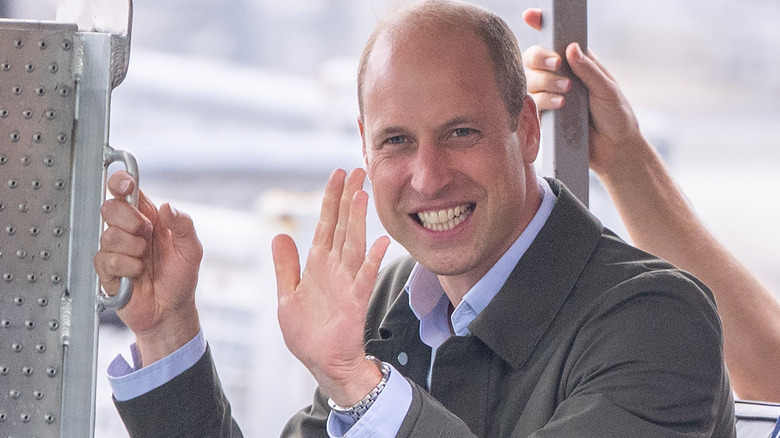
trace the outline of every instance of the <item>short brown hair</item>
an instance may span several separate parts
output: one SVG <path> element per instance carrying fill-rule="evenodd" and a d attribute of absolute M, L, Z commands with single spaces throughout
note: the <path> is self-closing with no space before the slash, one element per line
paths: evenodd
<path fill-rule="evenodd" d="M 517 115 L 521 112 L 526 94 L 526 82 L 519 45 L 515 36 L 505 21 L 497 15 L 480 7 L 456 1 L 440 0 L 428 0 L 400 10 L 381 21 L 369 38 L 361 55 L 358 71 L 358 101 L 361 118 L 363 114 L 363 92 L 362 88 L 369 58 L 376 42 L 384 32 L 401 29 L 405 26 L 427 26 L 433 24 L 447 24 L 464 26 L 473 30 L 482 40 L 486 46 L 493 65 L 493 69 L 499 90 L 512 120 L 516 121 Z"/>

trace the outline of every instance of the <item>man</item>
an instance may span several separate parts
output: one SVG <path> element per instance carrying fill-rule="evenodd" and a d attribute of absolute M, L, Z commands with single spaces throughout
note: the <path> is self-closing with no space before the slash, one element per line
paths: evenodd
<path fill-rule="evenodd" d="M 288 348 L 311 371 L 319 385 L 313 405 L 296 415 L 281 434 L 292 437 L 358 436 L 389 437 L 734 436 L 733 405 L 723 360 L 719 322 L 710 293 L 694 278 L 620 241 L 587 212 L 558 181 L 537 179 L 533 169 L 540 139 L 535 104 L 526 94 L 519 47 L 503 20 L 478 8 L 452 2 L 427 2 L 398 13 L 379 27 L 366 45 L 359 72 L 360 127 L 366 171 L 334 172 L 327 185 L 320 218 L 302 276 L 295 245 L 288 236 L 278 236 L 273 243 L 279 298 L 279 322 Z M 199 331 L 193 294 L 201 251 L 189 219 L 165 205 L 158 212 L 145 200 L 138 210 L 117 199 L 106 202 L 103 213 L 109 226 L 94 264 L 107 290 L 115 290 L 118 276 L 133 276 L 138 282 L 133 300 L 119 314 L 137 334 L 137 365 L 150 365 L 118 379 L 119 386 L 138 373 L 175 369 L 152 391 L 118 397 L 120 413 L 134 436 L 237 436 Z M 361 189 L 366 172 L 372 182 L 376 207 L 385 229 L 411 254 L 376 275 L 389 239 L 380 237 L 366 253 L 365 230 L 367 195 Z M 108 183 L 113 195 L 122 197 L 133 184 L 121 174 Z M 196 364 L 179 369 L 191 350 L 198 352 Z"/>

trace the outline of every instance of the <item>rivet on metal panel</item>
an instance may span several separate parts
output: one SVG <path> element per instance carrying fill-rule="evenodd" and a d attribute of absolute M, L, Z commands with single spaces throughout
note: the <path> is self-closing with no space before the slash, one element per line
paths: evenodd
<path fill-rule="evenodd" d="M 30 63 L 29 63 L 25 65 L 25 71 L 29 73 L 32 73 L 35 69 L 34 65 L 33 65 Z"/>
<path fill-rule="evenodd" d="M 59 133 L 57 137 L 57 139 L 58 143 L 62 144 L 66 142 L 68 137 L 66 133 Z"/>
<path fill-rule="evenodd" d="M 7 161 L 7 157 L 4 155 L 0 155 L 0 165 L 2 165 L 6 163 Z"/>
<path fill-rule="evenodd" d="M 57 63 L 55 62 L 51 62 L 53 63 L 49 64 L 48 69 L 50 73 L 57 73 L 57 72 L 59 68 Z"/>
<path fill-rule="evenodd" d="M 54 163 L 54 158 L 51 156 L 47 156 L 42 160 L 43 164 L 47 167 L 52 167 Z"/>
<path fill-rule="evenodd" d="M 36 344 L 36 350 L 38 353 L 42 353 L 45 352 L 46 348 L 47 347 L 43 344 Z"/>
<path fill-rule="evenodd" d="M 28 208 L 26 204 L 20 204 L 18 207 L 19 211 L 23 213 L 27 212 L 28 210 Z"/>
<path fill-rule="evenodd" d="M 34 321 L 28 320 L 26 320 L 24 324 L 27 329 L 33 329 L 35 324 Z"/>
<path fill-rule="evenodd" d="M 11 347 L 11 348 L 14 352 L 18 353 L 22 351 L 22 345 L 18 343 L 13 343 Z"/>
<path fill-rule="evenodd" d="M 62 41 L 61 48 L 66 51 L 70 50 L 72 47 L 72 43 L 70 40 L 66 39 Z"/>
<path fill-rule="evenodd" d="M 43 134 L 40 132 L 35 132 L 33 135 L 33 139 L 35 143 L 41 143 L 43 139 Z"/>
<path fill-rule="evenodd" d="M 52 205 L 48 204 L 44 204 L 43 206 L 42 204 L 42 209 L 43 213 L 47 214 L 51 212 L 52 211 L 54 207 Z"/>
<path fill-rule="evenodd" d="M 4 328 L 8 328 L 11 326 L 11 322 L 8 320 L 3 319 L 3 320 L 0 321 L 0 327 Z M 2 371 L 1 368 L 0 371 Z"/>
<path fill-rule="evenodd" d="M 5 63 L 0 64 L 0 67 L 5 71 L 9 71 L 11 67 L 9 63 L 7 62 L 3 62 Z"/>
<path fill-rule="evenodd" d="M 18 183 L 15 179 L 12 179 L 8 181 L 7 184 L 9 188 L 13 189 L 17 187 Z"/>
<path fill-rule="evenodd" d="M 10 134 L 10 138 L 12 142 L 18 142 L 19 138 L 20 140 L 20 135 L 18 131 L 14 131 Z"/>
<path fill-rule="evenodd" d="M 22 91 L 22 88 L 19 86 L 13 86 L 11 89 L 12 92 L 16 95 L 21 95 Z"/>
<path fill-rule="evenodd" d="M 53 230 L 53 235 L 56 237 L 60 237 L 63 233 L 64 232 L 62 228 L 60 227 L 55 227 Z"/>
<path fill-rule="evenodd" d="M 44 395 L 42 391 L 40 390 L 36 390 L 33 393 L 33 395 L 37 401 L 43 399 Z"/>
<path fill-rule="evenodd" d="M 22 112 L 23 117 L 28 120 L 32 118 L 33 113 L 31 109 L 27 109 Z"/>
<path fill-rule="evenodd" d="M 32 237 L 36 237 L 39 233 L 39 229 L 36 227 L 31 227 L 29 230 L 29 232 Z"/>
<path fill-rule="evenodd" d="M 48 43 L 46 40 L 42 40 L 38 42 L 38 47 L 43 50 L 47 48 L 48 48 Z"/>
<path fill-rule="evenodd" d="M 16 254 L 19 259 L 24 259 L 27 257 L 27 253 L 25 250 L 21 249 L 17 251 Z"/>
<path fill-rule="evenodd" d="M 5 273 L 4 272 L 3 277 L 6 282 L 11 282 L 13 279 L 13 275 L 10 273 Z"/>
<path fill-rule="evenodd" d="M 14 399 L 18 399 L 20 395 L 19 391 L 15 390 L 16 389 L 11 389 L 9 392 L 9 394 L 10 398 Z"/>
<path fill-rule="evenodd" d="M 27 281 L 30 283 L 35 283 L 37 280 L 37 276 L 34 274 L 28 274 L 26 277 Z"/>
<path fill-rule="evenodd" d="M 38 190 L 41 188 L 42 184 L 39 180 L 35 180 L 31 182 L 31 185 L 34 190 Z"/>
<path fill-rule="evenodd" d="M 61 179 L 60 179 L 56 181 L 55 181 L 54 185 L 56 186 L 54 187 L 60 190 L 64 188 L 65 186 L 65 181 Z"/>
<path fill-rule="evenodd" d="M 37 96 L 43 96 L 45 93 L 45 88 L 41 86 L 42 87 L 36 87 L 34 91 Z"/>
<path fill-rule="evenodd" d="M 50 109 L 45 111 L 45 117 L 51 120 L 55 119 L 56 117 L 56 111 L 52 109 Z"/>
<path fill-rule="evenodd" d="M 22 48 L 23 46 L 24 45 L 22 40 L 20 39 L 16 39 L 15 41 L 14 39 L 13 46 L 16 48 Z"/>
<path fill-rule="evenodd" d="M 4 366 L 0 366 L 0 375 L 6 375 L 9 373 L 9 369 L 8 367 L 3 365 Z"/>
<path fill-rule="evenodd" d="M 22 370 L 22 374 L 27 377 L 32 376 L 33 372 L 33 368 L 29 367 L 23 367 Z"/>
<path fill-rule="evenodd" d="M 0 212 L 2 212 L 4 210 L 5 206 L 3 203 L 0 203 Z M 0 257 L 2 254 L 2 252 L 0 252 Z M 2 163 L 0 163 L 0 164 L 4 164 Z"/>
<path fill-rule="evenodd" d="M 24 302 L 24 298 L 20 296 L 18 296 L 14 298 L 14 303 L 18 306 L 24 305 L 23 304 Z"/>
<path fill-rule="evenodd" d="M 40 253 L 40 258 L 43 260 L 48 260 L 50 257 L 50 252 L 46 250 L 42 250 Z"/>
<path fill-rule="evenodd" d="M 23 166 L 27 166 L 30 164 L 31 160 L 30 156 L 23 156 L 20 160 L 20 161 Z"/>
<path fill-rule="evenodd" d="M 70 92 L 70 88 L 68 86 L 62 85 L 58 85 L 57 88 L 60 95 L 64 97 L 68 96 Z"/>
<path fill-rule="evenodd" d="M 53 367 L 47 367 L 46 372 L 46 374 L 50 377 L 55 377 L 57 374 L 57 369 Z"/>
<path fill-rule="evenodd" d="M 61 282 L 61 278 L 60 276 L 56 274 L 52 274 L 50 277 L 51 283 L 54 284 L 58 284 Z"/>
<path fill-rule="evenodd" d="M 7 415 L 6 416 L 5 412 L 0 412 L 0 422 L 5 422 Z"/>
<path fill-rule="evenodd" d="M 48 324 L 50 330 L 56 330 L 59 326 L 59 324 L 57 320 L 50 320 Z"/>
<path fill-rule="evenodd" d="M 38 299 L 38 302 L 39 306 L 43 307 L 47 306 L 48 302 L 48 300 L 46 297 L 42 297 Z"/>
<path fill-rule="evenodd" d="M 54 423 L 55 419 L 55 418 L 54 414 L 50 413 L 48 413 L 44 415 L 44 420 L 47 424 L 51 424 Z"/>
<path fill-rule="evenodd" d="M 30 415 L 26 413 L 22 413 L 20 416 L 21 421 L 24 423 L 28 423 L 30 420 Z"/>
<path fill-rule="evenodd" d="M 11 236 L 15 234 L 16 230 L 15 227 L 11 226 L 7 226 L 5 229 L 6 233 Z"/>

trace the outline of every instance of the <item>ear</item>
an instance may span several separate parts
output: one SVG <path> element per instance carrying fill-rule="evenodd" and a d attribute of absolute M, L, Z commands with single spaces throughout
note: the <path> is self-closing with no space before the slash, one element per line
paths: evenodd
<path fill-rule="evenodd" d="M 537 158 L 540 146 L 540 125 L 537 108 L 533 99 L 528 94 L 524 100 L 523 108 L 518 118 L 517 129 L 518 138 L 525 138 L 525 143 L 523 146 L 523 159 L 526 164 L 532 164 Z"/>
<path fill-rule="evenodd" d="M 366 141 L 365 134 L 362 115 L 357 116 L 357 121 L 361 138 L 362 146 L 363 167 L 370 182 L 371 178 L 369 167 L 368 163 Z"/>

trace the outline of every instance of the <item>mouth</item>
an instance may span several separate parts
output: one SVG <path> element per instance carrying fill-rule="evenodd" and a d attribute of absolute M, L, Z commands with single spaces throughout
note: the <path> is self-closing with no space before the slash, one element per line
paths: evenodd
<path fill-rule="evenodd" d="M 446 209 L 421 212 L 412 215 L 423 228 L 434 231 L 447 231 L 453 229 L 468 218 L 474 210 L 476 204 L 466 204 Z"/>

